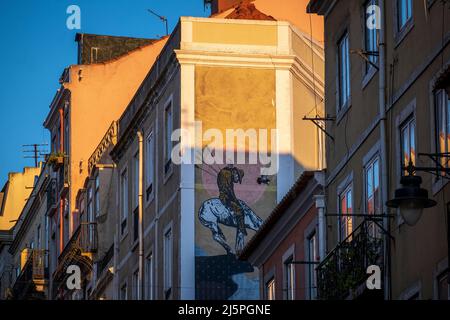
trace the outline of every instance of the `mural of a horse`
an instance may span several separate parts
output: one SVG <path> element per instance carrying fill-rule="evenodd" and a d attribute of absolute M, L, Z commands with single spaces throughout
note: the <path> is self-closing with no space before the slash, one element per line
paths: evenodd
<path fill-rule="evenodd" d="M 236 241 L 235 252 L 238 253 L 244 248 L 245 240 L 245 235 L 238 227 L 238 222 L 234 213 L 222 204 L 221 200 L 217 198 L 213 198 L 204 202 L 200 207 L 198 216 L 201 223 L 206 227 L 211 230 L 214 240 L 220 244 L 230 255 L 233 251 L 227 242 L 227 240 L 222 231 L 219 225 L 224 225 L 230 227 L 236 228 Z M 244 217 L 245 227 L 254 231 L 258 231 L 263 222 L 261 218 L 256 215 L 242 200 L 239 200 L 241 206 L 244 212 L 245 218 Z"/>
<path fill-rule="evenodd" d="M 218 175 L 218 183 L 220 195 L 218 198 L 214 198 L 204 201 L 199 209 L 198 218 L 202 225 L 211 230 L 213 238 L 219 244 L 226 250 L 227 254 L 239 253 L 244 247 L 245 243 L 246 229 L 258 231 L 264 221 L 243 201 L 236 198 L 234 191 L 233 184 L 242 182 L 243 171 L 233 167 L 229 167 L 221 170 Z M 219 225 L 235 228 L 236 230 L 235 253 L 227 242 L 227 240 Z"/>

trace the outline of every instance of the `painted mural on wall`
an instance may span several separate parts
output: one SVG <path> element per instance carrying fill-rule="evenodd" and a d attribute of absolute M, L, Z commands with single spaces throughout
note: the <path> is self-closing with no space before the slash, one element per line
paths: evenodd
<path fill-rule="evenodd" d="M 242 250 L 270 213 L 276 202 L 276 176 L 270 177 L 270 183 L 258 183 L 261 173 L 262 163 L 233 163 L 223 152 L 224 162 L 219 164 L 200 164 L 196 166 L 196 261 L 196 299 L 259 299 L 258 273 L 249 263 L 239 260 L 236 255 Z M 275 101 L 275 76 L 273 70 L 234 68 L 196 67 L 196 121 L 202 121 L 203 130 L 216 129 L 224 133 L 228 129 L 273 129 L 276 125 L 274 99 Z M 247 159 L 251 154 L 258 153 L 258 149 L 247 144 L 238 151 L 239 145 L 234 151 L 244 153 Z M 204 149 L 209 143 L 204 142 L 199 148 Z"/>
<path fill-rule="evenodd" d="M 219 197 L 208 199 L 202 204 L 199 210 L 198 217 L 201 223 L 206 227 L 211 230 L 213 239 L 218 243 L 226 250 L 227 254 L 239 253 L 243 250 L 245 238 L 248 235 L 247 228 L 254 231 L 258 231 L 263 222 L 244 201 L 237 198 L 234 189 L 234 185 L 238 183 L 241 184 L 245 174 L 244 171 L 232 165 L 230 165 L 221 169 L 217 176 L 217 184 L 219 191 Z M 236 229 L 235 250 L 230 247 L 225 236 L 222 231 L 220 225 L 231 227 Z"/>

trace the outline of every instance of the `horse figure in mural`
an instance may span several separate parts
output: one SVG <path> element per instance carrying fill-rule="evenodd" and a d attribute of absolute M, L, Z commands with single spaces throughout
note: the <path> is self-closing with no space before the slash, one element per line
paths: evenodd
<path fill-rule="evenodd" d="M 198 215 L 201 224 L 211 230 L 213 239 L 221 245 L 227 252 L 228 255 L 233 253 L 232 248 L 228 245 L 227 240 L 222 231 L 219 225 L 224 225 L 230 227 L 236 228 L 236 236 L 235 253 L 241 252 L 244 247 L 245 241 L 247 234 L 247 229 L 258 231 L 264 221 L 252 211 L 253 210 L 243 201 L 237 198 L 234 191 L 234 184 L 238 183 L 241 184 L 245 172 L 233 166 L 228 166 L 219 171 L 217 178 L 217 183 L 219 190 L 219 197 L 206 200 L 201 206 L 199 210 Z"/>

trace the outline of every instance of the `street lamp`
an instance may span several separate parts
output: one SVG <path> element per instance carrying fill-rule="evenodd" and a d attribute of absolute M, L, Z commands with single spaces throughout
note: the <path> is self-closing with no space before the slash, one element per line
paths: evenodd
<path fill-rule="evenodd" d="M 413 175 L 413 171 L 412 164 L 410 164 L 408 170 L 408 175 L 401 178 L 402 187 L 396 190 L 394 199 L 387 201 L 386 206 L 393 208 L 399 208 L 401 216 L 402 216 L 406 224 L 413 227 L 419 220 L 425 208 L 430 208 L 436 206 L 436 201 L 428 198 L 428 191 L 420 187 L 422 181 L 421 177 Z"/>

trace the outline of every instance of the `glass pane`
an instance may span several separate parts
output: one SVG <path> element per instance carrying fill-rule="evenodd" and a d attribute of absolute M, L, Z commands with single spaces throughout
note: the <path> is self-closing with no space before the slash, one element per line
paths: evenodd
<path fill-rule="evenodd" d="M 410 158 L 414 166 L 416 158 L 415 141 L 415 123 L 413 120 L 410 124 L 410 133 L 409 137 L 410 143 Z"/>

